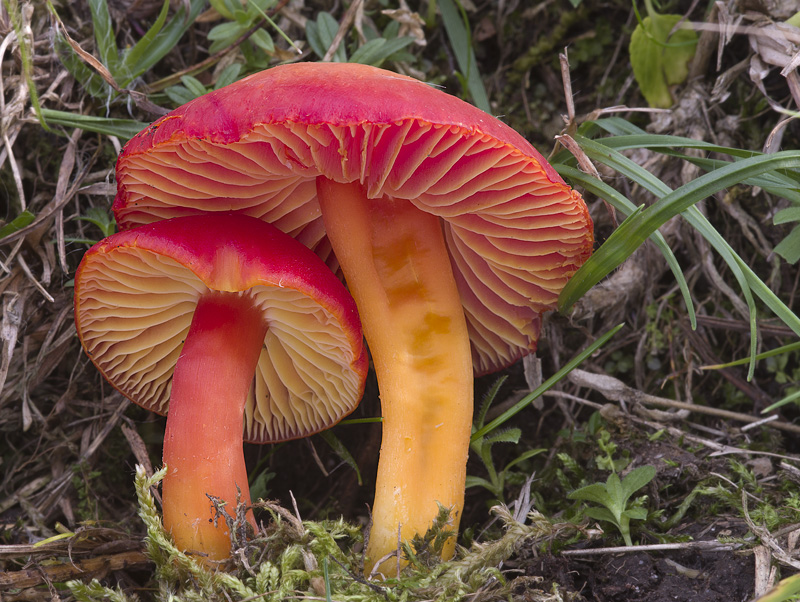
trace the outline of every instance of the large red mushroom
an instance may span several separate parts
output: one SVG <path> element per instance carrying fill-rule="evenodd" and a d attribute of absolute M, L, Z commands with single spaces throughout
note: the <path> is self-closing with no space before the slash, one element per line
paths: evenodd
<path fill-rule="evenodd" d="M 176 218 L 111 235 L 88 250 L 75 276 L 75 316 L 78 334 L 89 357 L 111 384 L 137 404 L 167 416 L 163 460 L 168 469 L 163 482 L 163 522 L 181 549 L 201 553 L 213 561 L 229 557 L 232 540 L 225 520 L 216 521 L 209 494 L 225 502 L 232 515 L 238 501 L 251 505 L 242 440 L 265 443 L 307 436 L 335 424 L 355 408 L 362 395 L 367 369 L 367 358 L 356 307 L 342 284 L 313 252 L 270 225 L 245 215 L 222 214 Z M 255 526 L 252 511 L 247 518 Z"/>
<path fill-rule="evenodd" d="M 473 373 L 487 373 L 506 366 L 535 349 L 543 311 L 554 308 L 561 288 L 590 254 L 594 237 L 586 206 L 524 138 L 498 120 L 460 100 L 409 77 L 364 65 L 303 63 L 272 68 L 194 100 L 159 119 L 129 142 L 117 164 L 118 191 L 114 206 L 118 223 L 125 228 L 174 216 L 206 212 L 237 211 L 268 221 L 307 245 L 336 269 L 338 264 L 357 303 L 379 381 L 383 418 L 383 435 L 366 568 L 397 548 L 398 530 L 405 541 L 429 528 L 440 504 L 450 508 L 455 528 L 461 516 L 473 404 Z"/>

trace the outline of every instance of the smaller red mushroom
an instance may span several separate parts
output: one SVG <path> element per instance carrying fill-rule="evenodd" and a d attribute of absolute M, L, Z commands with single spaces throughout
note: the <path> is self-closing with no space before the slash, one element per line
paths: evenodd
<path fill-rule="evenodd" d="M 230 536 L 223 520 L 215 527 L 209 494 L 235 506 L 239 490 L 244 504 L 250 503 L 242 440 L 265 443 L 307 436 L 335 424 L 355 408 L 363 392 L 368 360 L 355 304 L 345 288 L 321 260 L 300 243 L 261 220 L 241 215 L 220 214 L 177 218 L 115 234 L 88 250 L 75 277 L 75 316 L 78 333 L 87 354 L 110 383 L 137 404 L 167 416 L 163 458 L 168 470 L 163 483 L 164 522 L 180 549 L 202 553 L 214 561 L 230 556 Z"/>

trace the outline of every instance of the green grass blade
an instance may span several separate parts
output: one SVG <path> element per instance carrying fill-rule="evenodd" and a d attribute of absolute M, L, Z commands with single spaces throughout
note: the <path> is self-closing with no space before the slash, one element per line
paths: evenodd
<path fill-rule="evenodd" d="M 770 155 L 755 156 L 729 164 L 665 194 L 669 187 L 623 156 L 593 141 L 589 141 L 585 149 L 591 157 L 619 167 L 621 172 L 637 181 L 661 198 L 651 206 L 629 217 L 568 283 L 559 298 L 559 307 L 564 312 L 580 297 L 635 251 L 658 227 L 679 213 L 686 211 L 686 217 L 709 241 L 728 264 L 741 286 L 751 312 L 751 332 L 755 332 L 755 310 L 750 288 L 791 328 L 800 335 L 800 320 L 768 288 L 736 254 L 713 227 L 693 205 L 723 189 L 771 170 L 800 168 L 800 154 L 795 151 L 784 151 Z M 587 139 L 581 139 L 582 146 Z"/>
<path fill-rule="evenodd" d="M 623 195 L 607 184 L 575 168 L 561 164 L 555 164 L 554 167 L 559 174 L 573 182 L 577 182 L 591 193 L 605 200 L 622 213 L 627 216 L 636 211 L 635 205 Z M 681 268 L 674 254 L 661 233 L 656 231 L 650 236 L 650 240 L 656 245 L 663 255 L 677 282 L 689 316 L 692 329 L 696 329 L 696 315 L 691 294 Z"/>
<path fill-rule="evenodd" d="M 778 408 L 788 404 L 794 402 L 800 401 L 800 390 L 799 390 L 791 394 L 763 409 L 761 413 L 768 413 Z"/>
<path fill-rule="evenodd" d="M 154 43 L 157 36 L 166 22 L 170 4 L 169 0 L 165 0 L 156 20 L 141 39 L 129 50 L 124 53 L 122 62 L 127 76 L 139 70 L 139 65 Z"/>
<path fill-rule="evenodd" d="M 27 226 L 34 221 L 35 215 L 27 210 L 22 212 L 11 221 L 0 228 L 0 240 L 9 235 Z"/>
<path fill-rule="evenodd" d="M 477 62 L 465 13 L 457 7 L 454 0 L 437 0 L 446 32 L 460 69 L 467 82 L 467 89 L 475 105 L 487 113 L 491 112 L 488 97 L 477 67 Z"/>
<path fill-rule="evenodd" d="M 147 38 L 146 45 L 139 47 L 139 43 L 124 56 L 125 69 L 129 72 L 117 83 L 126 88 L 133 80 L 146 72 L 170 52 L 193 23 L 205 6 L 205 0 L 191 0 L 189 7 L 188 17 L 183 6 L 175 13 L 167 25 L 160 29 L 154 37 L 148 39 L 149 30 L 143 39 Z M 127 58 L 129 53 L 133 53 L 133 58 Z M 162 19 L 160 13 L 158 20 Z M 152 29 L 156 27 L 155 23 Z"/>
<path fill-rule="evenodd" d="M 474 432 L 471 437 L 471 443 L 477 441 L 503 424 L 533 402 L 544 393 L 550 389 L 617 333 L 624 325 L 624 323 L 616 326 L 601 336 L 584 350 L 578 354 L 556 373 L 533 391 L 524 397 L 511 408 L 486 425 Z"/>
<path fill-rule="evenodd" d="M 112 21 L 109 12 L 106 0 L 89 0 L 89 5 L 95 39 L 100 60 L 109 70 L 115 77 L 119 66 L 120 60 Z"/>
<path fill-rule="evenodd" d="M 146 127 L 147 123 L 126 119 L 116 119 L 90 116 L 43 108 L 42 113 L 49 123 L 71 128 L 78 128 L 88 131 L 108 135 L 113 135 L 125 140 L 129 139 Z"/>

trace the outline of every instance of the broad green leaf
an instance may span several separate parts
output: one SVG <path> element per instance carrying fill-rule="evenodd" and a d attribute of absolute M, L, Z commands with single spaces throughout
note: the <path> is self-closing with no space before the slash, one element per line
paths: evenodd
<path fill-rule="evenodd" d="M 168 98 L 173 101 L 177 105 L 183 105 L 197 97 L 183 85 L 176 85 L 166 88 L 164 91 Z"/>
<path fill-rule="evenodd" d="M 467 489 L 478 486 L 485 488 L 489 491 L 494 492 L 494 485 L 486 479 L 479 477 L 471 475 L 467 475 L 466 478 L 465 488 Z"/>
<path fill-rule="evenodd" d="M 350 62 L 378 66 L 393 55 L 413 42 L 413 38 L 408 36 L 390 39 L 382 38 L 376 38 L 367 42 L 355 51 L 349 60 Z"/>
<path fill-rule="evenodd" d="M 312 48 L 319 58 L 323 58 L 332 44 L 339 27 L 338 23 L 330 13 L 323 11 L 318 14 L 316 21 L 309 19 L 306 24 L 306 34 L 308 41 Z M 346 52 L 343 44 L 340 44 L 334 53 L 332 59 L 335 62 L 347 62 L 347 57 Z"/>
<path fill-rule="evenodd" d="M 255 45 L 262 49 L 265 53 L 270 54 L 274 53 L 274 41 L 264 29 L 260 29 L 253 33 L 250 39 Z"/>
<path fill-rule="evenodd" d="M 185 75 L 180 77 L 181 81 L 188 91 L 196 97 L 202 96 L 208 92 L 205 86 L 198 80 L 194 77 L 190 75 Z"/>
<path fill-rule="evenodd" d="M 623 494 L 626 499 L 630 497 L 635 492 L 649 483 L 656 476 L 656 471 L 655 466 L 647 465 L 636 468 L 626 475 L 622 482 Z"/>
<path fill-rule="evenodd" d="M 599 483 L 596 483 L 580 488 L 569 493 L 567 497 L 570 499 L 578 500 L 582 500 L 594 502 L 604 506 L 608 506 L 609 498 L 608 493 L 605 485 Z"/>
<path fill-rule="evenodd" d="M 77 217 L 78 220 L 85 221 L 91 223 L 100 229 L 104 237 L 107 237 L 115 233 L 116 229 L 116 223 L 113 217 L 105 210 L 98 207 L 90 207 L 85 214 Z"/>
<path fill-rule="evenodd" d="M 226 19 L 231 20 L 234 18 L 233 13 L 238 10 L 241 10 L 241 3 L 237 0 L 209 0 L 212 7 L 222 16 Z"/>
<path fill-rule="evenodd" d="M 788 263 L 795 264 L 800 260 L 800 224 L 790 231 L 788 235 L 775 246 L 774 251 L 784 258 Z"/>
<path fill-rule="evenodd" d="M 606 489 L 608 497 L 604 505 L 606 505 L 618 519 L 625 508 L 628 496 L 626 496 L 619 477 L 616 472 L 612 472 L 607 478 Z"/>
<path fill-rule="evenodd" d="M 800 221 L 800 207 L 788 207 L 777 212 L 774 217 L 773 222 L 776 225 L 782 224 L 795 221 Z"/>
<path fill-rule="evenodd" d="M 628 519 L 641 520 L 646 520 L 648 513 L 646 508 L 638 507 L 625 510 L 622 514 L 622 516 Z"/>
<path fill-rule="evenodd" d="M 631 37 L 629 52 L 634 75 L 645 98 L 652 107 L 669 108 L 673 102 L 668 86 L 682 83 L 688 75 L 688 64 L 694 55 L 697 39 L 695 32 L 688 29 L 678 29 L 673 35 L 669 34 L 681 20 L 683 16 L 670 14 L 660 15 L 653 13 L 638 24 Z"/>
<path fill-rule="evenodd" d="M 211 40 L 215 42 L 222 40 L 234 41 L 237 37 L 243 33 L 242 27 L 237 22 L 226 22 L 215 26 L 208 32 L 207 39 Z"/>
<path fill-rule="evenodd" d="M 589 517 L 593 519 L 609 522 L 618 526 L 620 526 L 617 519 L 607 508 L 601 507 L 588 507 L 584 509 L 584 513 Z"/>
<path fill-rule="evenodd" d="M 219 74 L 215 83 L 214 88 L 219 89 L 236 82 L 239 77 L 240 72 L 241 74 L 242 65 L 238 63 L 234 63 L 224 68 Z"/>

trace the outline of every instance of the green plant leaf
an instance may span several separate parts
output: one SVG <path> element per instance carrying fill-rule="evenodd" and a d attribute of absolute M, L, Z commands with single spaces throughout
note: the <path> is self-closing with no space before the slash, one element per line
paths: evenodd
<path fill-rule="evenodd" d="M 107 67 L 112 74 L 119 68 L 119 55 L 113 27 L 106 0 L 88 0 L 89 7 L 92 20 L 92 25 L 100 61 Z"/>
<path fill-rule="evenodd" d="M 78 220 L 91 223 L 100 229 L 103 234 L 103 237 L 107 237 L 115 233 L 116 229 L 116 223 L 113 217 L 105 210 L 98 207 L 90 207 L 85 214 L 77 217 Z"/>
<path fill-rule="evenodd" d="M 242 69 L 242 65 L 238 63 L 234 63 L 224 68 L 218 75 L 213 89 L 219 89 L 237 81 Z"/>
<path fill-rule="evenodd" d="M 623 511 L 622 515 L 629 519 L 640 520 L 646 520 L 648 515 L 647 508 L 637 507 Z"/>
<path fill-rule="evenodd" d="M 468 92 L 474 104 L 487 113 L 492 113 L 488 97 L 477 67 L 477 59 L 474 51 L 466 14 L 461 7 L 457 7 L 455 0 L 438 0 L 438 6 L 441 13 L 446 32 L 457 61 L 462 76 L 465 82 L 464 86 Z"/>
<path fill-rule="evenodd" d="M 332 44 L 339 27 L 338 23 L 330 13 L 323 11 L 318 14 L 316 21 L 309 19 L 306 24 L 306 35 L 309 43 L 312 49 L 319 58 L 323 58 Z M 347 62 L 346 50 L 341 43 L 331 58 L 335 62 Z"/>
<path fill-rule="evenodd" d="M 319 434 L 341 459 L 355 471 L 357 478 L 358 484 L 362 486 L 362 480 L 356 460 L 339 438 L 334 435 L 330 430 L 320 432 Z"/>
<path fill-rule="evenodd" d="M 485 443 L 489 444 L 500 443 L 509 443 L 516 444 L 518 443 L 522 433 L 519 428 L 511 428 L 494 432 L 492 435 L 485 438 Z"/>
<path fill-rule="evenodd" d="M 197 97 L 183 85 L 176 85 L 166 88 L 164 91 L 167 97 L 177 105 L 183 105 Z"/>
<path fill-rule="evenodd" d="M 43 108 L 41 113 L 50 123 L 72 128 L 79 128 L 84 130 L 107 135 L 112 135 L 126 140 L 131 138 L 149 124 L 129 119 L 118 119 L 90 116 Z"/>
<path fill-rule="evenodd" d="M 584 513 L 589 517 L 595 520 L 610 522 L 620 528 L 617 519 L 607 508 L 601 507 L 588 507 L 584 509 Z"/>
<path fill-rule="evenodd" d="M 753 602 L 786 602 L 797 599 L 796 597 L 800 592 L 800 575 L 793 575 L 781 581 L 772 589 L 764 595 Z"/>
<path fill-rule="evenodd" d="M 625 499 L 629 498 L 632 494 L 648 484 L 656 476 L 656 470 L 654 466 L 646 465 L 637 468 L 628 473 L 622 481 L 622 493 Z"/>
<path fill-rule="evenodd" d="M 524 397 L 511 408 L 473 433 L 469 442 L 474 443 L 503 424 L 526 407 L 551 388 L 616 334 L 624 326 L 624 322 L 611 329 L 596 340 L 573 358 L 556 373 L 533 391 Z"/>
<path fill-rule="evenodd" d="M 577 182 L 588 191 L 605 200 L 624 215 L 628 216 L 637 210 L 633 203 L 620 193 L 600 180 L 573 167 L 561 164 L 553 164 L 554 167 L 559 174 L 573 182 Z M 693 302 L 689 288 L 677 259 L 661 233 L 655 231 L 650 237 L 651 241 L 658 247 L 665 259 L 677 282 L 688 313 L 692 328 L 696 330 L 696 315 Z"/>
<path fill-rule="evenodd" d="M 28 211 L 23 211 L 10 222 L 1 227 L 0 228 L 0 239 L 5 237 L 25 227 L 34 221 L 35 215 Z"/>
<path fill-rule="evenodd" d="M 528 450 L 512 460 L 504 467 L 503 472 L 507 472 L 511 468 L 516 465 L 528 459 L 546 451 L 546 448 L 535 448 L 537 449 Z"/>
<path fill-rule="evenodd" d="M 786 260 L 788 263 L 795 264 L 800 260 L 800 224 L 790 231 L 790 233 L 774 247 L 774 251 Z"/>
<path fill-rule="evenodd" d="M 568 499 L 590 501 L 601 505 L 606 506 L 610 503 L 608 491 L 605 484 L 595 483 L 594 484 L 588 485 L 571 492 L 567 495 Z"/>
<path fill-rule="evenodd" d="M 126 87 L 136 78 L 142 75 L 157 63 L 172 50 L 205 7 L 205 0 L 189 0 L 189 2 L 182 2 L 180 7 L 165 26 L 169 8 L 169 0 L 166 0 L 156 21 L 139 41 L 131 48 L 122 53 L 122 66 L 125 72 L 119 75 L 117 81 L 121 87 Z M 188 15 L 183 7 L 188 5 L 189 9 Z"/>
<path fill-rule="evenodd" d="M 706 174 L 672 191 L 662 182 L 628 159 L 596 142 L 577 135 L 576 139 L 589 156 L 615 168 L 661 198 L 651 206 L 629 217 L 578 271 L 563 289 L 559 299 L 559 309 L 564 312 L 587 291 L 631 255 L 651 233 L 676 214 L 685 211 L 684 216 L 709 242 L 728 264 L 739 282 L 751 312 L 751 332 L 755 332 L 755 308 L 752 302 L 751 291 L 761 298 L 782 321 L 800 336 L 800 320 L 758 277 L 693 205 L 697 202 L 725 188 L 769 171 L 796 169 L 800 167 L 800 154 L 796 151 L 783 151 L 769 155 L 755 156 L 732 163 Z M 755 350 L 755 337 L 751 337 L 751 350 Z"/>
<path fill-rule="evenodd" d="M 494 485 L 491 482 L 484 478 L 471 475 L 466 475 L 466 489 L 478 486 L 484 488 L 497 496 Z"/>
<path fill-rule="evenodd" d="M 253 43 L 266 53 L 269 54 L 273 54 L 275 49 L 273 40 L 270 36 L 264 29 L 259 29 L 253 33 L 250 39 Z"/>
<path fill-rule="evenodd" d="M 181 81 L 186 88 L 194 97 L 198 97 L 203 95 L 207 93 L 208 91 L 204 85 L 198 80 L 194 77 L 190 75 L 185 75 L 180 77 Z"/>
<path fill-rule="evenodd" d="M 395 54 L 412 43 L 415 40 L 409 36 L 391 39 L 381 38 L 377 38 L 370 40 L 356 50 L 350 58 L 349 62 L 378 66 Z"/>
<path fill-rule="evenodd" d="M 674 104 L 668 86 L 682 83 L 688 75 L 688 64 L 694 54 L 697 41 L 697 36 L 694 31 L 687 29 L 679 29 L 670 35 L 674 27 L 682 20 L 682 16 L 669 14 L 661 15 L 653 13 L 641 21 L 634 30 L 629 47 L 630 58 L 636 80 L 646 100 L 652 107 L 667 108 Z"/>

